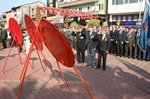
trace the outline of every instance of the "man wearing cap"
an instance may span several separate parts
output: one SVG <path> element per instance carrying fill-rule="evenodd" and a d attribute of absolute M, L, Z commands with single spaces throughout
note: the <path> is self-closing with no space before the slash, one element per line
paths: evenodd
<path fill-rule="evenodd" d="M 105 72 L 106 68 L 106 63 L 107 55 L 109 52 L 111 40 L 110 42 L 110 37 L 107 33 L 106 35 L 107 28 L 106 27 L 102 27 L 101 32 L 102 35 L 99 35 L 95 36 L 95 39 L 97 39 L 96 46 L 98 46 L 97 49 L 98 47 L 97 51 L 98 49 L 98 63 L 96 68 L 94 69 L 98 69 L 101 68 L 101 59 L 103 56 L 103 64 L 102 68 Z"/>
<path fill-rule="evenodd" d="M 81 24 L 80 26 L 79 24 L 78 27 L 75 34 L 75 32 L 71 33 L 73 34 L 71 35 L 76 37 L 76 42 L 77 56 L 77 62 L 80 63 L 84 63 L 85 61 L 85 51 L 84 47 L 86 38 L 86 35 L 81 32 L 82 28 Z"/>
<path fill-rule="evenodd" d="M 3 48 L 7 48 L 6 42 L 8 35 L 7 36 L 7 31 L 3 25 L 2 28 L 2 29 L 0 34 L 2 39 Z"/>
<path fill-rule="evenodd" d="M 96 51 L 96 45 L 94 37 L 95 37 L 96 33 L 95 31 L 94 33 L 94 25 L 93 24 L 89 24 L 88 27 L 89 34 L 88 32 L 86 36 L 86 41 L 85 45 L 87 46 L 88 57 L 87 66 L 91 66 L 93 68 L 96 64 L 95 51 L 96 53 L 95 49 Z"/>

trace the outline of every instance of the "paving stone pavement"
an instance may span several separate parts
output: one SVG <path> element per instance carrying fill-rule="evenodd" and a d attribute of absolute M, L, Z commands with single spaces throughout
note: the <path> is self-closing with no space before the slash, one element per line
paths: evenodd
<path fill-rule="evenodd" d="M 97 69 L 86 67 L 86 64 L 79 64 L 75 63 L 75 67 L 81 75 L 85 81 L 90 91 L 95 99 L 150 99 L 150 62 L 141 61 L 134 59 L 136 60 L 120 57 L 115 57 L 111 55 L 108 55 L 107 62 L 107 71 L 102 71 L 101 69 Z M 30 63 L 34 66 L 34 71 L 29 64 L 28 69 L 24 83 L 20 99 L 91 99 L 81 81 L 78 77 L 76 73 L 73 68 L 67 68 L 60 64 L 62 70 L 65 76 L 70 87 L 70 91 L 64 81 L 57 66 L 56 60 L 46 48 L 44 47 L 43 53 L 48 60 L 61 83 L 60 84 L 51 71 L 48 67 L 44 58 L 40 54 L 42 62 L 46 69 L 44 73 L 37 54 L 35 48 L 34 48 L 30 59 Z M 17 52 L 17 48 L 13 48 L 8 59 L 4 73 L 5 74 L 0 74 L 0 99 L 17 99 L 19 88 L 21 83 L 19 79 L 26 59 L 25 53 L 20 53 L 21 57 L 22 65 L 20 62 Z M 5 49 L 0 49 L 0 70 L 2 71 L 7 54 L 8 54 L 9 48 Z M 73 50 L 75 54 L 76 57 L 76 51 Z M 87 60 L 87 55 L 86 58 Z"/>

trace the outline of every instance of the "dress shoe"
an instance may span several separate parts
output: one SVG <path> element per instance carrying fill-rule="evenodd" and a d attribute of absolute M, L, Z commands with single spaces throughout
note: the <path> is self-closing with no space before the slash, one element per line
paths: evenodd
<path fill-rule="evenodd" d="M 95 69 L 100 69 L 100 67 L 96 67 Z"/>
<path fill-rule="evenodd" d="M 104 71 L 106 71 L 106 68 L 101 69 Z"/>
<path fill-rule="evenodd" d="M 86 65 L 88 67 L 91 65 Z"/>
<path fill-rule="evenodd" d="M 94 66 L 91 66 L 91 68 L 94 68 Z"/>

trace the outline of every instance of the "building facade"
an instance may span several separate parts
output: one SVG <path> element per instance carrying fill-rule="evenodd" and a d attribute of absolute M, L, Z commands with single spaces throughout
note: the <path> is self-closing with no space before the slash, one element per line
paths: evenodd
<path fill-rule="evenodd" d="M 106 20 L 106 14 L 107 10 L 106 3 L 107 5 L 107 0 L 58 0 L 58 8 L 61 8 L 74 10 L 88 13 L 94 16 L 99 16 L 98 20 L 99 19 L 102 20 Z"/>
<path fill-rule="evenodd" d="M 9 23 L 8 22 L 11 17 L 13 17 L 12 10 L 5 12 L 6 18 L 6 23 Z M 5 26 L 7 29 L 8 25 L 9 24 L 7 24 Z"/>
<path fill-rule="evenodd" d="M 141 20 L 143 16 L 145 3 L 145 0 L 108 0 L 108 14 L 110 15 L 109 20 L 109 25 L 122 25 L 126 27 L 138 27 L 140 24 Z"/>
<path fill-rule="evenodd" d="M 31 16 L 31 17 L 34 21 L 36 17 L 35 13 L 36 15 L 36 8 L 37 6 L 41 7 L 46 6 L 45 4 L 39 1 L 35 2 L 31 2 L 33 3 L 24 4 L 16 7 L 11 8 L 11 10 L 6 12 L 5 11 L 6 17 L 6 29 L 8 26 L 8 22 L 10 17 L 12 17 L 16 19 L 18 23 L 18 24 L 22 25 L 20 24 L 24 24 L 24 15 L 27 14 L 30 16 Z"/>

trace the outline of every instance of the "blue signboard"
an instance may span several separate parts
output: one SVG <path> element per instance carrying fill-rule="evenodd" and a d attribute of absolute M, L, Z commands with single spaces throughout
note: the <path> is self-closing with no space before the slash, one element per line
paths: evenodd
<path fill-rule="evenodd" d="M 120 22 L 120 25 L 136 25 L 136 22 L 132 21 L 128 22 L 130 21 L 125 21 L 127 22 Z"/>

